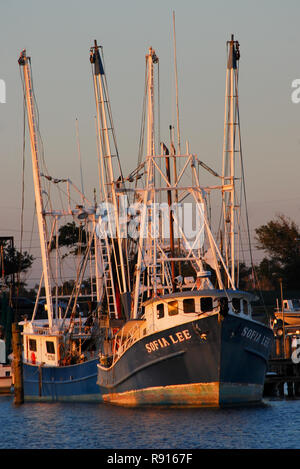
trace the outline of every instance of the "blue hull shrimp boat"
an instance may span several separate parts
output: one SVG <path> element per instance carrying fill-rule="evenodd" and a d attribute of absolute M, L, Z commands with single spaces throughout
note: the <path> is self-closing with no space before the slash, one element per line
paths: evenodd
<path fill-rule="evenodd" d="M 24 49 L 20 55 L 19 62 L 26 105 L 31 150 L 36 210 L 41 249 L 42 267 L 42 276 L 32 318 L 20 322 L 23 338 L 23 379 L 24 401 L 101 401 L 101 395 L 97 380 L 98 351 L 101 332 L 101 313 L 100 306 L 102 292 L 101 279 L 101 264 L 98 248 L 99 243 L 95 235 L 95 204 L 90 202 L 69 179 L 59 179 L 51 177 L 47 172 L 41 174 L 40 167 L 44 163 L 38 125 L 38 115 L 32 81 L 31 61 Z M 50 254 L 53 245 L 57 247 L 59 236 L 59 220 L 68 216 L 84 225 L 86 239 L 85 248 L 77 268 L 73 289 L 65 309 L 61 309 L 58 293 L 59 286 L 54 274 L 59 271 L 58 255 L 54 261 Z M 94 274 L 91 280 L 95 305 L 86 315 L 77 310 L 87 265 L 93 269 Z M 45 192 L 49 196 L 49 187 L 45 187 L 45 183 L 55 186 L 65 184 L 64 193 L 68 193 L 68 208 L 63 210 L 51 210 L 43 200 Z M 38 318 L 38 307 L 42 281 L 44 285 L 46 318 Z M 71 208 L 71 191 L 73 187 L 80 196 L 81 204 L 77 204 L 75 208 Z M 51 231 L 47 221 L 51 220 Z"/>

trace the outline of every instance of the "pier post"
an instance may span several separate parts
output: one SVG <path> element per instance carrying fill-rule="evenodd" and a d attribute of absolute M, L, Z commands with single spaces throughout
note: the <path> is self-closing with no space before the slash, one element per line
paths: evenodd
<path fill-rule="evenodd" d="M 290 381 L 287 382 L 288 393 L 288 397 L 294 397 L 294 387 L 293 385 L 294 383 Z"/>
<path fill-rule="evenodd" d="M 285 358 L 289 359 L 291 356 L 291 340 L 290 336 L 287 336 L 285 339 L 285 355 L 284 359 Z"/>
<path fill-rule="evenodd" d="M 295 395 L 296 397 L 300 397 L 300 383 L 299 381 L 295 381 L 294 383 Z"/>
<path fill-rule="evenodd" d="M 23 376 L 22 357 L 22 344 L 20 331 L 17 323 L 12 323 L 12 333 L 13 359 L 13 365 L 14 387 L 14 402 L 17 406 L 24 403 Z"/>
<path fill-rule="evenodd" d="M 278 382 L 278 389 L 279 397 L 284 397 L 284 382 L 280 382 L 279 384 Z"/>
<path fill-rule="evenodd" d="M 279 337 L 275 337 L 275 356 L 279 357 L 280 355 L 281 357 L 281 338 Z"/>

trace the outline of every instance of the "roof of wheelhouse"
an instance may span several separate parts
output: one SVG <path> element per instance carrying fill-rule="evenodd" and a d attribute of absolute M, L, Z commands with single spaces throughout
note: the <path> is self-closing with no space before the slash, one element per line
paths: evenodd
<path fill-rule="evenodd" d="M 165 295 L 157 296 L 148 300 L 143 303 L 144 307 L 154 302 L 164 301 L 164 300 L 180 298 L 206 297 L 213 297 L 218 298 L 222 297 L 239 298 L 244 298 L 250 301 L 253 301 L 257 298 L 251 293 L 240 290 L 234 290 L 230 289 L 226 290 L 212 289 L 207 289 L 203 290 L 190 290 L 179 292 L 177 292 Z"/>

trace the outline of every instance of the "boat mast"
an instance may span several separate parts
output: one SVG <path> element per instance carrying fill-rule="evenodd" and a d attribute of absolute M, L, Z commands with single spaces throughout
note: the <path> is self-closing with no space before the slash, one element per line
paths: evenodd
<path fill-rule="evenodd" d="M 108 243 L 111 245 L 114 256 L 118 283 L 121 295 L 129 295 L 128 268 L 123 252 L 122 234 L 119 222 L 119 202 L 117 199 L 116 186 L 123 186 L 123 179 L 114 130 L 106 80 L 103 62 L 100 55 L 99 47 L 95 39 L 94 46 L 90 50 L 90 62 L 94 64 L 93 71 L 94 88 L 96 105 L 97 121 L 97 129 L 98 147 L 100 151 L 101 184 L 105 202 L 109 212 L 110 204 L 113 208 L 113 213 L 108 213 L 108 221 L 110 233 L 105 233 L 112 239 L 102 243 L 102 248 L 106 243 L 106 249 L 104 263 L 110 263 L 110 249 Z M 113 278 L 112 269 L 110 265 L 108 276 L 109 288 L 116 307 L 115 289 Z M 118 172 L 119 181 L 116 183 L 116 176 L 114 173 L 114 166 Z M 114 146 L 114 153 L 111 151 Z M 116 232 L 114 234 L 114 227 Z"/>
<path fill-rule="evenodd" d="M 146 183 L 144 191 L 143 204 L 141 220 L 140 233 L 138 247 L 138 255 L 135 273 L 135 286 L 133 310 L 133 318 L 137 318 L 141 298 L 142 294 L 141 275 L 143 259 L 145 255 L 145 244 L 147 244 L 146 248 L 151 258 L 150 266 L 146 266 L 149 270 L 148 278 L 150 282 L 148 286 L 152 285 L 155 295 L 157 290 L 156 267 L 157 254 L 156 237 L 156 228 L 155 223 L 156 219 L 154 199 L 155 199 L 155 171 L 154 167 L 155 145 L 154 114 L 154 64 L 158 64 L 158 58 L 154 50 L 150 46 L 149 52 L 146 56 L 147 112 L 147 146 L 146 167 L 145 171 L 146 177 Z M 152 219 L 151 226 L 148 227 L 147 218 Z M 148 213 L 148 209 L 152 211 L 152 213 Z M 145 233 L 146 228 L 148 232 Z"/>
<path fill-rule="evenodd" d="M 42 195 L 42 191 L 39 164 L 37 135 L 36 122 L 37 122 L 34 103 L 30 62 L 30 58 L 26 54 L 25 48 L 21 53 L 18 61 L 20 66 L 22 67 L 25 86 L 25 91 L 27 110 L 28 123 L 29 129 L 33 171 L 34 188 L 35 194 L 36 209 L 38 225 L 40 241 L 43 272 L 44 282 L 46 297 L 47 311 L 49 323 L 49 329 L 51 329 L 53 324 L 53 308 L 51 292 L 50 271 L 50 265 L 48 251 L 47 234 Z"/>
<path fill-rule="evenodd" d="M 235 211 L 240 207 L 236 202 L 235 192 L 236 190 L 236 180 L 235 167 L 236 153 L 240 152 L 235 146 L 240 143 L 236 133 L 239 129 L 238 116 L 238 63 L 240 55 L 239 50 L 239 42 L 234 40 L 233 34 L 231 40 L 227 42 L 228 54 L 226 77 L 225 106 L 224 131 L 222 174 L 222 183 L 223 187 L 222 194 L 223 226 L 223 238 L 225 253 L 225 257 L 231 276 L 234 285 L 236 282 L 236 270 L 235 259 L 236 255 L 235 248 L 237 233 L 237 226 L 238 218 Z"/>

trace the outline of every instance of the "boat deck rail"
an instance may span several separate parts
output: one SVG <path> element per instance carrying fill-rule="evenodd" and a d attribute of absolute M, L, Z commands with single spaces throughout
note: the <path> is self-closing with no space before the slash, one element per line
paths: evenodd
<path fill-rule="evenodd" d="M 49 327 L 45 326 L 31 325 L 31 328 L 23 331 L 23 335 L 29 335 L 33 334 L 40 335 L 45 335 L 49 336 L 51 335 L 55 336 L 60 335 L 64 332 L 57 329 L 50 329 Z"/>
<path fill-rule="evenodd" d="M 141 338 L 141 326 L 144 322 L 143 320 L 133 324 L 131 328 L 124 334 L 124 328 L 121 329 L 120 333 L 117 333 L 114 340 L 113 349 L 113 360 L 112 364 L 114 364 L 125 352 L 128 349 L 137 341 Z"/>

